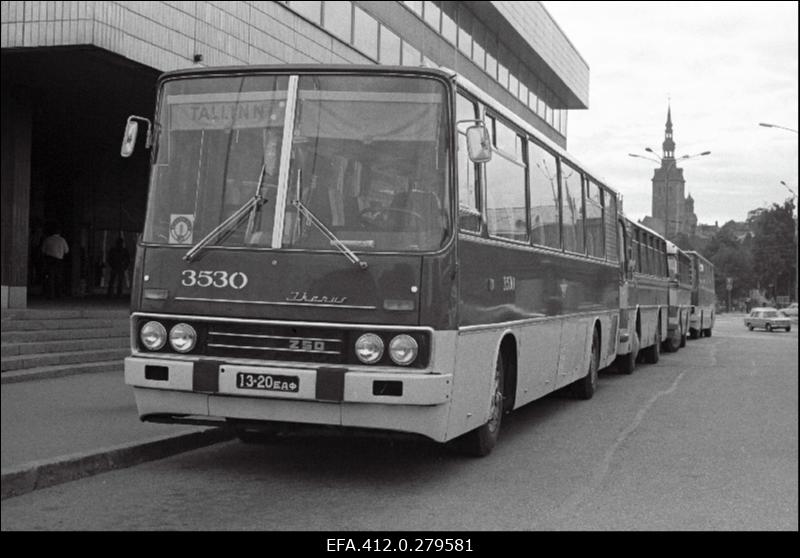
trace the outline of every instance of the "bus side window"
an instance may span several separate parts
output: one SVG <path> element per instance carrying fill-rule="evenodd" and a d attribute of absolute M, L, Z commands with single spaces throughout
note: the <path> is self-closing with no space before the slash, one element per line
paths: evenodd
<path fill-rule="evenodd" d="M 559 249 L 561 245 L 559 225 L 559 189 L 557 173 L 557 164 L 555 156 L 532 140 L 528 140 L 528 156 L 530 212 L 530 234 L 533 244 Z"/>
<path fill-rule="evenodd" d="M 466 124 L 458 125 L 458 140 L 457 151 L 458 173 L 459 217 L 459 225 L 460 229 L 472 232 L 480 232 L 482 223 L 481 214 L 478 203 L 478 174 L 476 173 L 477 165 L 470 160 L 468 156 L 466 134 L 465 135 Z M 476 119 L 476 110 L 475 103 L 458 93 L 456 100 L 456 121 Z"/>

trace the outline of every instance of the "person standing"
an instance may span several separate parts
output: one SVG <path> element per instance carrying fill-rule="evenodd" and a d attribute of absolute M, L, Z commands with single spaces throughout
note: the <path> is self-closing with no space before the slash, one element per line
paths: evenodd
<path fill-rule="evenodd" d="M 118 238 L 113 247 L 108 251 L 107 262 L 110 267 L 110 272 L 107 296 L 111 298 L 113 289 L 116 283 L 116 295 L 121 297 L 122 293 L 125 273 L 130 264 L 130 256 L 122 238 Z"/>
<path fill-rule="evenodd" d="M 41 249 L 44 259 L 43 263 L 45 294 L 47 298 L 58 298 L 62 295 L 64 258 L 69 251 L 68 243 L 61 235 L 61 229 L 56 225 L 51 225 L 50 230 L 50 235 L 46 237 L 42 243 Z"/>

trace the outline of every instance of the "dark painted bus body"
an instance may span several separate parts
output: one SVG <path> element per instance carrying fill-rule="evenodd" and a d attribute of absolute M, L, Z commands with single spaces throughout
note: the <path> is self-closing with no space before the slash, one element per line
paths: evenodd
<path fill-rule="evenodd" d="M 696 339 L 705 336 L 710 338 L 715 323 L 716 305 L 714 266 L 710 261 L 696 251 L 687 251 L 687 255 L 691 258 L 691 283 L 692 287 L 690 315 L 689 338 Z"/>
<path fill-rule="evenodd" d="M 669 285 L 669 312 L 668 337 L 665 343 L 665 348 L 669 351 L 673 352 L 685 346 L 690 324 L 692 288 L 692 261 L 689 255 L 674 244 L 667 240 L 667 256 L 670 280 Z"/>
<path fill-rule="evenodd" d="M 654 231 L 623 216 L 618 224 L 622 240 L 624 261 L 620 269 L 622 277 L 620 284 L 620 321 L 623 325 L 617 355 L 617 367 L 622 373 L 631 374 L 638 361 L 657 363 L 660 358 L 661 346 L 667 337 L 668 327 L 669 288 L 666 253 L 666 240 Z"/>

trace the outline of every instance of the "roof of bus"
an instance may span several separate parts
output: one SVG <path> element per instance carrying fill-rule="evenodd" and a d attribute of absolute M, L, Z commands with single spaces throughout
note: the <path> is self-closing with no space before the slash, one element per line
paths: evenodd
<path fill-rule="evenodd" d="M 639 222 L 634 221 L 623 214 L 624 218 L 634 226 L 639 228 L 651 234 L 668 242 L 665 237 L 656 231 L 646 226 Z"/>
<path fill-rule="evenodd" d="M 693 250 L 689 250 L 691 251 L 686 251 L 687 254 L 694 256 L 713 266 L 713 263 L 705 257 L 698 252 Z"/>
<path fill-rule="evenodd" d="M 436 68 L 428 66 L 396 66 L 349 64 L 281 64 L 277 65 L 246 65 L 211 67 L 200 67 L 175 70 L 163 73 L 159 78 L 159 82 L 176 77 L 184 77 L 196 75 L 276 72 L 285 74 L 313 72 L 326 73 L 358 73 L 362 72 L 431 75 L 453 80 L 480 100 L 492 106 L 493 110 L 535 138 L 549 149 L 579 167 L 591 177 L 605 188 L 619 195 L 599 174 L 593 172 L 573 156 L 503 105 L 494 102 L 489 94 L 460 74 L 447 68 Z"/>

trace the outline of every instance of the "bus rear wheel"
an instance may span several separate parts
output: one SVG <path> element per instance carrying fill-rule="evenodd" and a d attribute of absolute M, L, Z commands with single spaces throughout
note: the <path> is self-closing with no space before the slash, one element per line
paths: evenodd
<path fill-rule="evenodd" d="M 591 399 L 595 393 L 598 379 L 598 373 L 600 353 L 600 338 L 598 330 L 595 328 L 593 332 L 589 366 L 586 376 L 572 384 L 571 388 L 571 392 L 573 396 L 579 399 L 586 400 Z"/>
<path fill-rule="evenodd" d="M 650 347 L 647 347 L 644 351 L 644 361 L 649 364 L 655 364 L 659 362 L 660 356 L 660 348 L 661 344 L 660 337 L 660 325 L 657 327 L 655 341 Z"/>
<path fill-rule="evenodd" d="M 617 357 L 616 364 L 617 369 L 620 373 L 628 375 L 632 374 L 635 369 L 638 355 L 639 345 L 638 335 L 636 332 L 632 332 L 631 337 L 631 351 L 627 354 L 621 355 Z"/>
<path fill-rule="evenodd" d="M 664 343 L 664 347 L 665 351 L 670 352 L 677 352 L 681 346 L 681 336 L 679 330 L 675 329 L 673 333 L 669 335 L 667 339 Z"/>
<path fill-rule="evenodd" d="M 451 446 L 458 452 L 464 455 L 475 457 L 483 457 L 489 454 L 496 445 L 499 435 L 504 409 L 504 401 L 503 392 L 506 370 L 505 361 L 501 352 L 497 358 L 493 379 L 492 392 L 489 402 L 489 419 L 485 424 L 453 440 Z"/>

